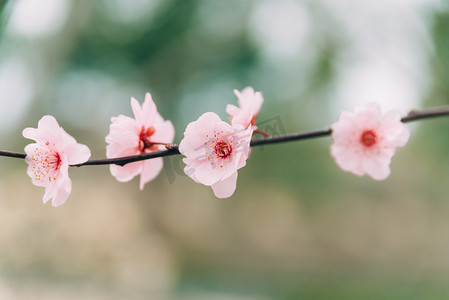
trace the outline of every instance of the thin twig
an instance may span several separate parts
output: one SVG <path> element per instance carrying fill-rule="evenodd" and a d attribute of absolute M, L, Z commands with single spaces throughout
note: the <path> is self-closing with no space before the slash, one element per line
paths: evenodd
<path fill-rule="evenodd" d="M 434 107 L 418 111 L 413 110 L 408 113 L 408 115 L 402 118 L 401 121 L 405 123 L 418 120 L 424 119 L 428 119 L 432 118 L 445 116 L 449 115 L 449 106 L 444 106 L 440 107 Z"/>
<path fill-rule="evenodd" d="M 72 167 L 78 167 L 92 165 L 107 165 L 114 164 L 123 166 L 129 163 L 155 158 L 180 154 L 178 145 L 169 145 L 168 150 L 161 150 L 139 155 L 107 159 L 93 159 L 81 164 L 72 165 Z M 319 130 L 297 133 L 274 136 L 258 139 L 251 140 L 250 146 L 253 147 L 271 144 L 283 143 L 284 142 L 295 141 L 320 137 L 330 136 L 332 131 L 329 129 L 322 129 L 324 130 Z M 416 111 L 412 110 L 405 116 L 400 120 L 405 123 L 418 120 L 435 118 L 449 115 L 449 106 L 442 107 L 437 107 Z M 0 150 L 0 156 L 19 158 L 24 159 L 27 154 Z"/>
<path fill-rule="evenodd" d="M 82 164 L 72 165 L 74 167 L 79 167 L 89 165 L 105 165 L 114 164 L 123 166 L 129 163 L 134 162 L 145 160 L 153 158 L 162 157 L 180 154 L 179 150 L 177 145 L 172 145 L 171 149 L 155 151 L 138 155 L 124 157 L 107 159 L 96 159 L 90 160 Z"/>
<path fill-rule="evenodd" d="M 0 156 L 11 157 L 15 158 L 19 158 L 24 159 L 26 156 L 26 154 L 22 153 L 12 152 L 8 151 L 4 151 L 0 150 Z"/>

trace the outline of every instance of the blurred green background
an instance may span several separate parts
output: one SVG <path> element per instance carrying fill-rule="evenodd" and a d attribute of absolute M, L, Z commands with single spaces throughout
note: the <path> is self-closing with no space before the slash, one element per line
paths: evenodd
<path fill-rule="evenodd" d="M 240 170 L 237 190 L 230 199 L 215 199 L 210 188 L 196 184 L 183 174 L 181 156 L 164 158 L 165 168 L 158 178 L 139 192 L 137 179 L 127 183 L 116 182 L 105 165 L 72 169 L 73 192 L 65 205 L 57 208 L 42 204 L 43 189 L 31 185 L 22 160 L 0 158 L 0 299 L 147 299 L 166 300 L 367 299 L 449 299 L 449 134 L 449 118 L 411 123 L 412 136 L 409 144 L 393 157 L 391 177 L 381 183 L 340 171 L 329 154 L 330 138 L 254 148 L 246 167 Z M 404 113 L 413 108 L 449 104 L 449 4 L 438 0 L 331 0 L 13 0 L 0 2 L 1 15 L 0 74 L 0 149 L 20 152 L 28 142 L 20 135 L 23 127 L 35 127 L 42 115 L 52 114 L 71 135 L 91 148 L 94 159 L 104 157 L 110 118 L 119 114 L 131 115 L 129 100 L 132 95 L 142 102 L 145 92 L 151 91 L 162 117 L 172 120 L 177 131 L 175 142 L 180 142 L 185 126 L 206 111 L 214 111 L 226 119 L 225 104 L 238 102 L 231 90 L 252 86 L 263 93 L 265 102 L 258 119 L 261 127 L 276 134 L 326 128 L 337 120 L 339 112 L 372 101 L 379 101 L 385 109 L 398 108 Z"/>

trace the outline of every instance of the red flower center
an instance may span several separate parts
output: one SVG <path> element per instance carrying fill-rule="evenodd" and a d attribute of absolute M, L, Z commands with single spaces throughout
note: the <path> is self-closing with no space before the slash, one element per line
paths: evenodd
<path fill-rule="evenodd" d="M 150 137 L 155 133 L 155 128 L 152 126 L 146 129 L 146 128 L 142 126 L 141 131 L 139 135 L 139 151 L 144 154 L 145 150 L 149 150 L 153 151 L 157 150 L 157 145 L 156 145 L 150 141 Z"/>
<path fill-rule="evenodd" d="M 48 164 L 48 167 L 55 170 L 59 169 L 59 168 L 61 164 L 61 159 L 59 153 L 55 152 L 56 153 L 53 153 L 48 156 L 47 156 L 46 160 Z"/>
<path fill-rule="evenodd" d="M 374 131 L 372 130 L 365 130 L 362 134 L 360 138 L 360 141 L 364 146 L 369 147 L 373 146 L 377 141 L 377 137 Z"/>
<path fill-rule="evenodd" d="M 51 145 L 50 146 L 50 142 L 47 141 L 45 144 L 49 149 L 50 150 L 47 154 L 46 159 L 45 157 L 46 165 L 47 167 L 54 170 L 58 170 L 62 162 L 59 153 L 53 148 L 55 148 L 54 143 Z"/>
<path fill-rule="evenodd" d="M 232 152 L 232 146 L 226 142 L 224 141 L 220 141 L 215 144 L 214 150 L 217 156 L 224 159 L 230 156 Z"/>

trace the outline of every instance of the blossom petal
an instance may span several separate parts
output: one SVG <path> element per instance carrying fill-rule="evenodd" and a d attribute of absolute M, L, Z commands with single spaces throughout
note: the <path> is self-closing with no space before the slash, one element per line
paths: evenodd
<path fill-rule="evenodd" d="M 140 176 L 140 190 L 143 190 L 145 184 L 150 181 L 157 177 L 158 173 L 159 174 L 163 168 L 163 159 L 161 158 L 153 158 L 155 159 L 150 159 L 143 162 L 142 170 Z"/>
<path fill-rule="evenodd" d="M 143 162 L 133 162 L 127 164 L 123 166 L 115 165 L 110 165 L 110 171 L 113 176 L 119 181 L 121 182 L 125 182 L 130 181 L 130 180 L 141 172 L 143 166 Z"/>
<path fill-rule="evenodd" d="M 25 128 L 22 133 L 25 138 L 32 139 L 39 143 L 44 143 L 48 142 L 57 144 L 61 144 L 61 137 L 62 139 L 61 132 L 62 128 L 59 125 L 54 117 L 49 115 L 44 115 L 38 123 L 38 128 Z"/>
<path fill-rule="evenodd" d="M 167 120 L 159 124 L 158 123 L 157 129 L 151 138 L 153 141 L 161 143 L 165 143 L 169 144 L 170 143 L 174 140 L 175 130 L 173 125 L 171 121 Z M 163 147 L 165 146 L 160 146 Z"/>
<path fill-rule="evenodd" d="M 184 138 L 179 145 L 179 149 L 180 153 L 188 157 L 196 159 L 200 157 L 205 157 L 207 142 L 205 141 L 209 140 L 208 136 L 212 137 L 215 126 L 216 123 L 222 122 L 220 118 L 216 114 L 211 112 L 207 112 L 200 116 L 197 121 L 189 123 L 184 133 Z"/>
<path fill-rule="evenodd" d="M 138 101 L 133 97 L 131 99 L 131 105 L 132 109 L 135 119 L 140 126 L 144 125 L 143 124 L 142 110 L 140 105 Z"/>
<path fill-rule="evenodd" d="M 232 175 L 227 178 L 216 183 L 211 186 L 216 197 L 219 198 L 227 198 L 233 195 L 234 191 L 235 192 L 238 174 L 239 173 L 235 172 Z"/>
<path fill-rule="evenodd" d="M 226 169 L 221 168 L 216 162 L 213 165 L 209 162 L 203 162 L 205 163 L 198 164 L 194 171 L 195 173 L 196 179 L 201 183 L 205 185 L 209 186 L 215 183 L 221 179 L 225 173 Z"/>
<path fill-rule="evenodd" d="M 377 159 L 368 159 L 363 161 L 363 167 L 367 174 L 369 174 L 373 179 L 378 180 L 383 180 L 387 178 L 390 174 L 390 167 L 389 169 L 390 159 L 386 162 L 382 161 L 380 161 Z"/>
<path fill-rule="evenodd" d="M 45 204 L 48 200 L 52 199 L 52 206 L 56 207 L 61 205 L 65 203 L 71 192 L 72 186 L 71 180 L 68 175 L 68 164 L 63 164 L 60 168 L 58 177 L 53 181 L 49 182 L 46 188 L 45 193 L 43 197 L 43 203 Z"/>
<path fill-rule="evenodd" d="M 240 111 L 240 107 L 239 109 L 237 106 L 230 104 L 229 103 L 226 107 L 226 111 L 229 115 L 233 116 L 237 115 Z"/>
<path fill-rule="evenodd" d="M 155 123 L 155 118 L 159 116 L 161 120 L 162 119 L 158 113 L 157 110 L 156 106 L 154 102 L 150 93 L 146 93 L 144 103 L 143 101 L 142 108 L 142 124 L 146 127 L 148 127 Z"/>
<path fill-rule="evenodd" d="M 85 162 L 89 159 L 91 155 L 91 151 L 90 150 L 87 146 L 83 144 L 75 143 L 66 148 L 66 152 L 68 160 L 68 163 L 71 165 L 80 164 Z"/>

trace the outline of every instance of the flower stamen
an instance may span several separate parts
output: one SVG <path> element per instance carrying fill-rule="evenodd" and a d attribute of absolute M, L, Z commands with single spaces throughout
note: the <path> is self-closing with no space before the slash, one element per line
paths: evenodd
<path fill-rule="evenodd" d="M 142 154 L 143 153 L 147 152 L 144 150 L 147 150 L 154 151 L 158 149 L 156 145 L 152 142 L 150 141 L 150 137 L 154 134 L 156 130 L 153 126 L 148 127 L 150 128 L 144 128 L 146 127 L 142 126 L 141 131 L 139 135 L 139 150 Z"/>
<path fill-rule="evenodd" d="M 364 146 L 369 147 L 373 146 L 377 142 L 377 138 L 376 133 L 372 130 L 366 130 L 361 134 L 360 141 Z"/>
<path fill-rule="evenodd" d="M 214 150 L 215 154 L 220 158 L 225 159 L 231 155 L 232 151 L 232 146 L 226 142 L 224 141 L 220 141 L 216 143 L 213 150 Z"/>

